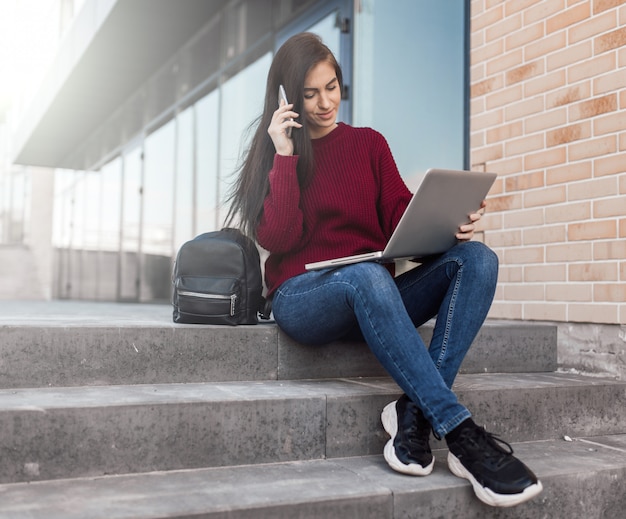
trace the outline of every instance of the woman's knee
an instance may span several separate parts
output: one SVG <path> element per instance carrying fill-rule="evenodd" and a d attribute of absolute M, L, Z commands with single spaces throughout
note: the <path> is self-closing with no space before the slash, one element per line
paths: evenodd
<path fill-rule="evenodd" d="M 370 291 L 374 290 L 380 292 L 395 288 L 393 278 L 390 273 L 384 265 L 374 262 L 363 262 L 345 266 L 336 270 L 333 275 L 336 281 L 343 281 L 348 283 L 358 291 Z"/>
<path fill-rule="evenodd" d="M 465 242 L 458 245 L 458 253 L 461 258 L 462 263 L 476 272 L 476 274 L 486 277 L 490 277 L 497 278 L 499 263 L 498 257 L 496 253 L 482 242 L 473 241 Z"/>

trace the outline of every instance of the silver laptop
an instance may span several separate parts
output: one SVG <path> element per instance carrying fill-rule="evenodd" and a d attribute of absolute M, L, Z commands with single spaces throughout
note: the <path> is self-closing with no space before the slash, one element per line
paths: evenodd
<path fill-rule="evenodd" d="M 478 210 L 497 176 L 493 173 L 438 169 L 429 169 L 425 174 L 418 188 L 412 198 L 384 250 L 310 263 L 305 265 L 306 270 L 314 270 L 366 261 L 390 262 L 395 260 L 419 258 L 445 252 L 458 242 L 455 236 L 460 225 L 468 222 L 468 215 Z"/>

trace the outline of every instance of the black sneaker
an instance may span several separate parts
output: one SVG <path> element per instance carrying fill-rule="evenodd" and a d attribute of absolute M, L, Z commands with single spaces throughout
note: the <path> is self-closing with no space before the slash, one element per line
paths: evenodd
<path fill-rule="evenodd" d="M 434 464 L 434 460 L 429 443 L 431 427 L 421 411 L 407 396 L 403 395 L 399 400 L 392 402 L 385 407 L 382 413 L 381 418 L 384 428 L 391 438 L 384 447 L 384 455 L 385 459 L 392 469 L 405 474 L 420 476 L 431 474 Z"/>
<path fill-rule="evenodd" d="M 533 472 L 514 456 L 512 446 L 472 422 L 471 426 L 463 427 L 455 441 L 449 443 L 448 465 L 454 475 L 469 480 L 477 497 L 483 502 L 491 506 L 506 507 L 517 505 L 533 498 L 542 491 L 542 485 Z"/>

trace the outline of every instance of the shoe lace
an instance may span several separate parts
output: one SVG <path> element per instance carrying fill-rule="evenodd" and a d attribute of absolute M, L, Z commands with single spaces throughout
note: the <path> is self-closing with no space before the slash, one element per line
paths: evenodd
<path fill-rule="evenodd" d="M 413 419 L 412 424 L 409 428 L 405 429 L 405 440 L 409 443 L 425 450 L 430 450 L 429 441 L 430 437 L 431 427 L 427 420 L 423 416 L 418 407 L 411 403 L 408 410 L 413 414 Z"/>
<path fill-rule="evenodd" d="M 500 463 L 502 463 L 510 459 L 514 452 L 512 447 L 509 443 L 490 432 L 486 431 L 484 427 L 480 426 L 467 431 L 466 436 L 469 440 L 474 442 L 480 449 L 483 453 L 485 457 Z"/>

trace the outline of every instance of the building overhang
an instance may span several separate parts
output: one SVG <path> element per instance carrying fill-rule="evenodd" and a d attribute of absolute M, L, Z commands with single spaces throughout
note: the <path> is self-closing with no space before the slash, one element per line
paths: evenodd
<path fill-rule="evenodd" d="M 227 0 L 96 0 L 85 3 L 63 42 L 53 65 L 46 76 L 37 95 L 22 117 L 14 139 L 13 161 L 19 164 L 58 168 L 81 169 L 82 165 L 72 159 L 72 152 L 113 112 L 172 55 L 187 41 L 225 4 Z"/>

